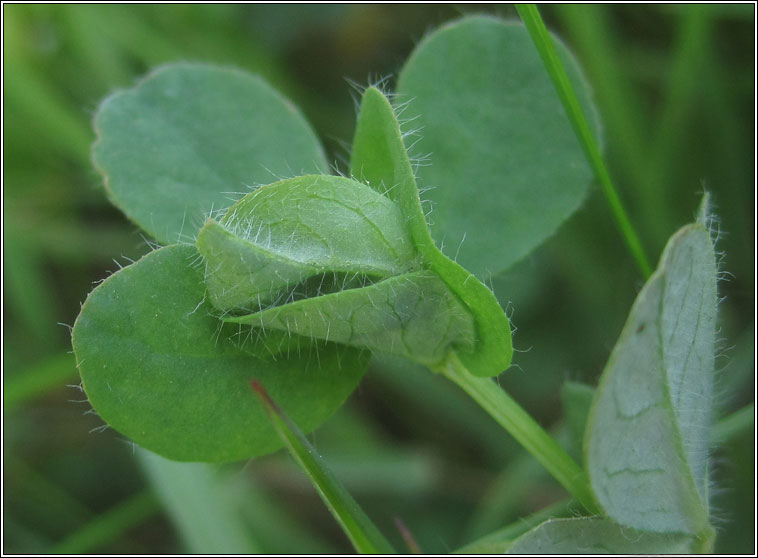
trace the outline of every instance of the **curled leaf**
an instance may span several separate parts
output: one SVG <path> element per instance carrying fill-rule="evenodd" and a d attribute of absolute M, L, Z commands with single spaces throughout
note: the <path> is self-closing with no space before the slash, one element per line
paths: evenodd
<path fill-rule="evenodd" d="M 453 347 L 469 351 L 474 348 L 474 326 L 472 317 L 436 274 L 425 271 L 391 277 L 374 285 L 301 300 L 242 317 L 228 318 L 228 322 L 255 325 L 263 330 L 274 329 L 308 338 L 341 343 L 360 348 L 402 356 L 431 367 L 439 365 Z"/>
<path fill-rule="evenodd" d="M 408 228 L 420 254 L 424 266 L 438 275 L 474 317 L 475 339 L 473 348 L 458 347 L 457 355 L 470 371 L 478 376 L 494 376 L 504 371 L 510 365 L 512 354 L 510 323 L 493 293 L 471 273 L 446 256 L 435 244 L 423 213 L 415 178 L 398 120 L 388 99 L 375 88 L 368 88 L 364 93 L 361 104 L 351 160 L 351 172 L 374 188 L 395 200 L 402 209 Z"/>
<path fill-rule="evenodd" d="M 226 322 L 250 325 L 262 332 L 273 330 L 306 339 L 328 341 L 402 356 L 438 370 L 453 351 L 478 375 L 489 376 L 501 373 L 511 361 L 510 325 L 492 292 L 468 272 L 442 254 L 432 240 L 423 214 L 416 185 L 394 112 L 386 97 L 373 87 L 364 92 L 354 146 L 352 169 L 366 184 L 342 177 L 304 176 L 268 185 L 252 192 L 229 209 L 219 223 L 209 220 L 198 236 L 197 244 L 206 261 L 206 281 L 211 301 Z"/>
<path fill-rule="evenodd" d="M 416 259 L 414 246 L 406 230 L 401 212 L 390 200 L 362 184 L 345 178 L 321 175 L 308 175 L 278 182 L 257 189 L 229 208 L 219 224 L 210 219 L 198 234 L 197 246 L 206 261 L 206 281 L 213 305 L 221 311 L 241 310 L 254 311 L 285 301 L 299 288 L 309 292 L 304 282 L 309 279 L 315 295 L 327 292 L 349 282 L 349 277 L 376 280 L 405 272 L 413 267 Z"/>

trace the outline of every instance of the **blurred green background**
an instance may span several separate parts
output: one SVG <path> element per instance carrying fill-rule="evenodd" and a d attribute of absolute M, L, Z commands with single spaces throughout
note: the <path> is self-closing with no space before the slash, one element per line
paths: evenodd
<path fill-rule="evenodd" d="M 397 74 L 409 52 L 428 30 L 465 13 L 488 12 L 515 18 L 509 5 L 42 5 L 4 4 L 3 347 L 4 391 L 3 523 L 5 553 L 351 552 L 351 548 L 304 477 L 285 453 L 217 469 L 199 465 L 176 465 L 143 453 L 93 415 L 79 388 L 68 333 L 92 284 L 149 250 L 139 231 L 109 204 L 89 160 L 91 117 L 101 98 L 118 87 L 126 87 L 155 65 L 179 59 L 228 63 L 261 74 L 300 107 L 319 134 L 336 166 L 343 166 L 356 117 L 347 78 L 362 84 Z M 543 5 L 543 18 L 574 50 L 592 84 L 605 127 L 606 155 L 612 174 L 651 259 L 656 260 L 669 235 L 693 218 L 702 190 L 711 190 L 720 220 L 719 250 L 723 250 L 718 369 L 719 417 L 754 401 L 755 102 L 754 5 Z M 439 377 L 387 362 L 375 364 L 344 409 L 310 437 L 339 477 L 386 534 L 401 547 L 395 516 L 403 520 L 425 552 L 445 552 L 565 497 L 565 493 L 487 415 Z M 595 384 L 642 282 L 597 188 L 584 205 L 543 247 L 490 283 L 515 324 L 515 366 L 499 381 L 543 424 L 565 437 L 559 387 L 566 379 Z M 719 553 L 754 552 L 754 433 L 750 431 L 714 450 L 712 494 Z"/>

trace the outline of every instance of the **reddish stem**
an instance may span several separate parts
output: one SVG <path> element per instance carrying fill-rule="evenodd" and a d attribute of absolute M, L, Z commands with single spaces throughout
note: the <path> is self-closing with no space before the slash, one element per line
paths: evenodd
<path fill-rule="evenodd" d="M 418 544 L 415 540 L 412 534 L 408 528 L 405 524 L 398 516 L 394 517 L 394 521 L 399 532 L 406 545 L 412 554 L 423 554 Z"/>
<path fill-rule="evenodd" d="M 250 386 L 261 401 L 267 413 L 275 412 L 277 414 L 281 416 L 282 414 L 279 408 L 270 396 L 261 382 L 253 378 L 250 382 Z"/>

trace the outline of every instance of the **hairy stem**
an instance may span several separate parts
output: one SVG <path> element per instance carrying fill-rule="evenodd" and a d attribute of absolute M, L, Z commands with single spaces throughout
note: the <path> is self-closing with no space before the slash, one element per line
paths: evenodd
<path fill-rule="evenodd" d="M 160 504 L 152 492 L 146 490 L 126 499 L 109 510 L 101 514 L 80 529 L 72 533 L 52 547 L 51 552 L 58 554 L 83 554 L 96 550 L 101 546 L 116 540 L 125 532 L 144 522 L 160 511 Z"/>
<path fill-rule="evenodd" d="M 455 354 L 451 353 L 446 362 L 438 371 L 455 383 L 467 393 L 504 428 L 551 473 L 558 482 L 589 512 L 595 514 L 600 513 L 591 490 L 587 475 L 539 424 L 512 398 L 491 379 L 473 376 L 464 366 Z"/>

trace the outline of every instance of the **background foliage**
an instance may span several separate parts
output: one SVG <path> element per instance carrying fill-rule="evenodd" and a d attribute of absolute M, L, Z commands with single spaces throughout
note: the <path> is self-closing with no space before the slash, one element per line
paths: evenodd
<path fill-rule="evenodd" d="M 203 6 L 113 5 L 3 5 L 4 68 L 3 297 L 4 441 L 4 552 L 75 552 L 350 551 L 349 545 L 302 474 L 285 453 L 217 470 L 199 464 L 171 471 L 101 424 L 78 390 L 68 330 L 93 282 L 149 250 L 144 238 L 107 201 L 89 159 L 92 114 L 101 98 L 117 87 L 126 87 L 156 64 L 182 59 L 231 64 L 261 74 L 301 108 L 327 147 L 330 161 L 344 170 L 356 116 L 347 77 L 361 84 L 395 74 L 424 32 L 465 12 L 486 11 L 515 18 L 511 6 L 251 5 Z M 546 23 L 572 47 L 593 86 L 604 123 L 607 161 L 648 253 L 656 260 L 668 236 L 693 218 L 703 188 L 711 190 L 721 222 L 722 270 L 730 272 L 721 285 L 718 405 L 723 415 L 754 400 L 754 27 L 754 5 L 543 6 Z M 394 543 L 401 540 L 392 518 L 400 517 L 426 552 L 447 551 L 564 497 L 562 490 L 461 392 L 427 373 L 396 373 L 373 369 L 346 406 L 310 438 L 343 482 Z M 560 384 L 568 379 L 595 384 L 642 281 L 614 226 L 598 189 L 585 204 L 542 248 L 490 282 L 516 324 L 514 367 L 499 380 L 538 419 L 561 434 Z M 752 552 L 754 525 L 754 438 L 748 434 L 715 450 L 714 504 L 719 530 L 716 552 Z"/>

